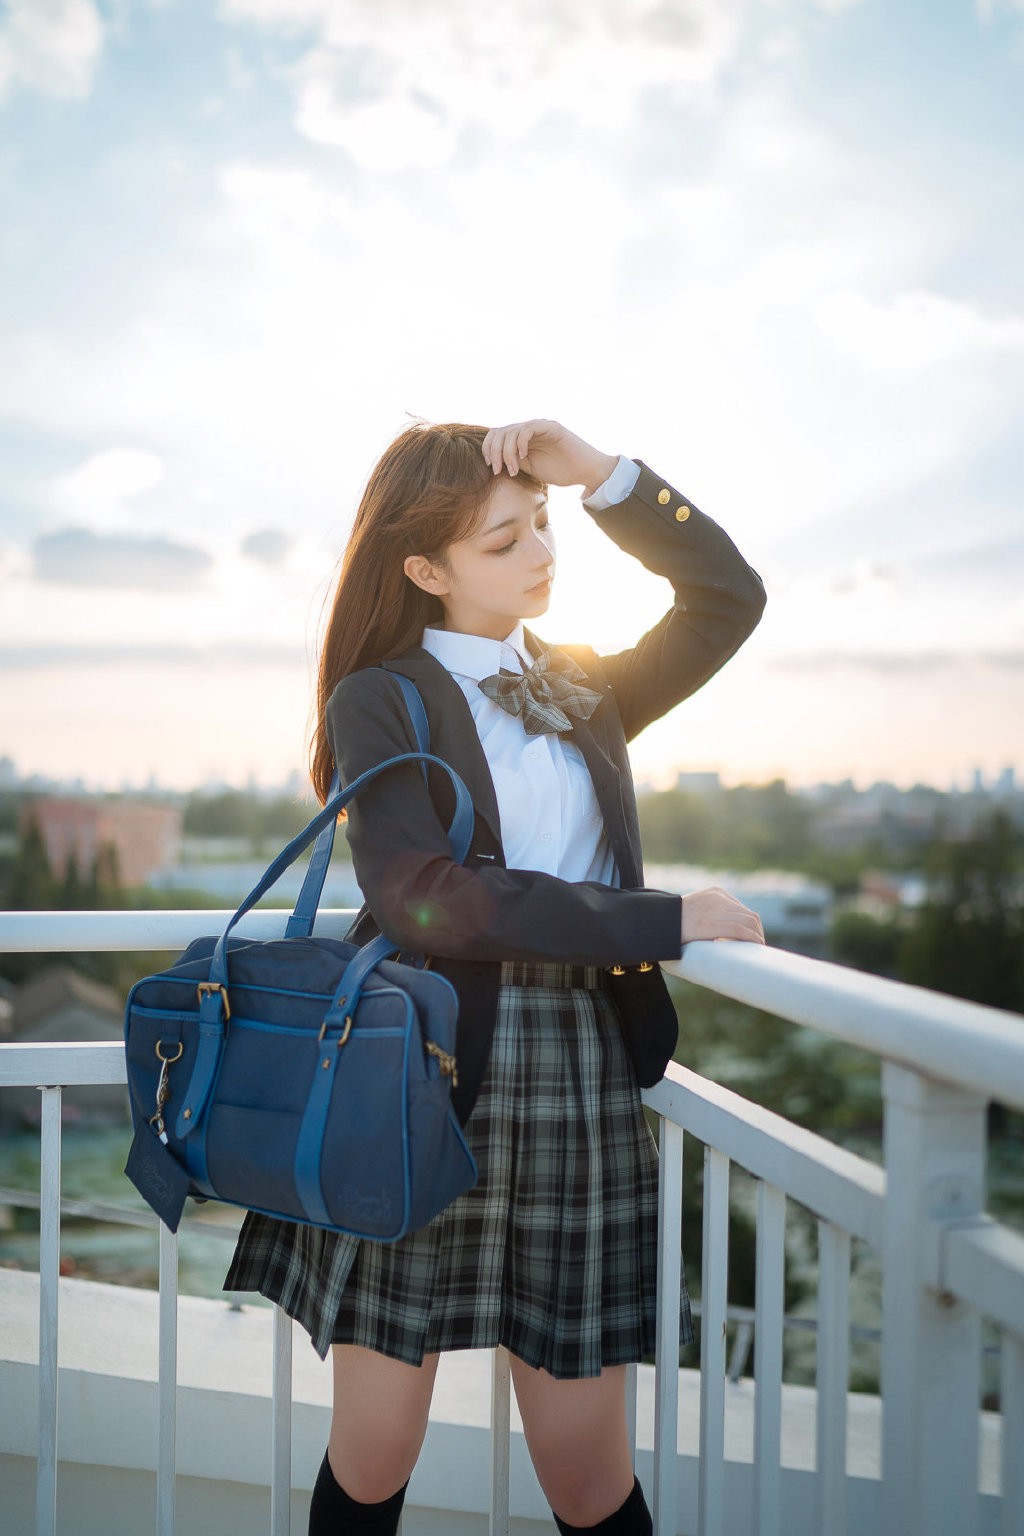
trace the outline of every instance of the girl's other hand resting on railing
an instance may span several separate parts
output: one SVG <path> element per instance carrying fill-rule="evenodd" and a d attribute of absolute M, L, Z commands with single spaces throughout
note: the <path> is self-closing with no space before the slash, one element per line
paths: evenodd
<path fill-rule="evenodd" d="M 692 940 L 731 939 L 765 944 L 762 922 L 756 913 L 722 888 L 714 886 L 682 896 L 681 946 Z"/>

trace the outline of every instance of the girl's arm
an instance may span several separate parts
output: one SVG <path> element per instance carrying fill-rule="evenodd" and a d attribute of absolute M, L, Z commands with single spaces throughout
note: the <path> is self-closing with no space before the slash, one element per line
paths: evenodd
<path fill-rule="evenodd" d="M 611 685 L 627 741 L 699 688 L 737 651 L 759 622 L 766 602 L 764 584 L 721 527 L 639 459 L 640 475 L 627 499 L 602 510 L 585 507 L 596 523 L 623 551 L 671 582 L 676 597 L 667 614 L 629 649 L 599 658 L 605 681 Z M 504 467 L 513 477 L 521 468 L 549 484 L 584 486 L 584 498 L 608 477 L 619 460 L 591 445 L 555 420 L 535 419 L 490 429 L 482 444 L 483 456 L 495 475 Z M 586 668 L 589 647 L 568 646 Z"/>
<path fill-rule="evenodd" d="M 348 836 L 355 874 L 369 909 L 381 930 L 404 949 L 456 958 L 489 960 L 550 958 L 577 964 L 624 965 L 680 957 L 683 925 L 681 896 L 652 889 L 622 889 L 595 882 L 569 882 L 542 872 L 477 864 L 479 829 L 465 866 L 453 862 L 445 830 L 416 763 L 392 769 L 367 785 L 349 805 Z M 381 671 L 369 669 L 342 678 L 327 704 L 326 725 L 342 783 L 350 783 L 365 769 L 416 747 L 398 684 Z"/>
<path fill-rule="evenodd" d="M 602 511 L 587 509 L 599 527 L 623 550 L 656 574 L 667 577 L 675 591 L 674 603 L 667 613 L 628 650 L 598 658 L 606 680 L 611 685 L 628 741 L 702 686 L 733 656 L 759 622 L 766 602 L 764 584 L 721 527 L 639 459 L 641 475 L 627 499 Z"/>

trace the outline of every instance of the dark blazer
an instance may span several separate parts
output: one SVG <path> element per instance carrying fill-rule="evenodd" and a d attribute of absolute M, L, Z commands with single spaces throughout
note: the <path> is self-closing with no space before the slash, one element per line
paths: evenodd
<path fill-rule="evenodd" d="M 657 960 L 680 957 L 681 896 L 644 887 L 637 808 L 626 742 L 704 684 L 733 655 L 758 623 L 766 601 L 762 580 L 715 522 L 640 461 L 640 480 L 627 500 L 590 516 L 621 549 L 671 581 L 675 596 L 669 611 L 628 650 L 600 657 L 587 645 L 563 645 L 605 696 L 587 721 L 574 719 L 572 738 L 587 763 L 620 876 L 621 888 L 506 867 L 495 790 L 471 712 L 460 687 L 440 662 L 418 644 L 381 664 L 414 680 L 426 705 L 432 751 L 462 776 L 473 798 L 476 830 L 464 866 L 453 863 L 446 835 L 454 801 L 447 775 L 431 766 L 427 787 L 417 764 L 392 769 L 366 787 L 349 806 L 348 836 L 355 874 L 366 901 L 346 936 L 362 944 L 383 929 L 405 952 L 431 955 L 432 968 L 452 981 L 459 997 L 455 1110 L 463 1124 L 471 1111 L 489 1057 L 502 959 L 547 959 L 605 967 L 641 1086 L 658 1081 L 675 1047 L 678 1021 Z M 417 749 L 399 686 L 378 669 L 364 669 L 341 679 L 328 701 L 325 724 L 343 785 L 389 756 Z M 531 653 L 538 655 L 547 643 L 525 630 Z"/>

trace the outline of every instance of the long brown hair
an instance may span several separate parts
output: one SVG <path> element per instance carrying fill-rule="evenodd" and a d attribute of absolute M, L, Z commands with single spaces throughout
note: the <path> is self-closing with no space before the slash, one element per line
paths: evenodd
<path fill-rule="evenodd" d="M 316 705 L 318 714 L 310 745 L 310 773 L 319 802 L 327 801 L 334 763 L 325 725 L 326 706 L 338 682 L 352 672 L 398 655 L 418 641 L 425 625 L 444 617 L 441 599 L 424 591 L 407 577 L 403 568 L 405 557 L 419 553 L 444 566 L 449 545 L 468 536 L 481 519 L 496 480 L 481 451 L 487 427 L 459 423 L 432 424 L 420 421 L 402 431 L 389 445 L 370 473 L 344 554 L 319 659 Z M 515 480 L 529 489 L 548 489 L 522 469 Z"/>

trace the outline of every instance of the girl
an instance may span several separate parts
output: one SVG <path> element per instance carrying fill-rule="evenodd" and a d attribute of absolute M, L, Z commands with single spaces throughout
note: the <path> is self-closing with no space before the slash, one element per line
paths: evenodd
<path fill-rule="evenodd" d="M 330 1440 L 311 1499 L 309 1536 L 391 1536 L 423 1439 L 440 1351 L 506 1345 L 530 1455 L 560 1532 L 650 1533 L 651 1518 L 631 1461 L 625 1414 L 625 1367 L 654 1349 L 657 1155 L 641 1106 L 640 1087 L 658 1081 L 675 1045 L 677 1021 L 657 960 L 676 958 L 691 939 L 765 940 L 758 916 L 718 886 L 681 896 L 645 888 L 627 741 L 705 683 L 743 643 L 763 613 L 764 586 L 721 528 L 640 461 L 602 453 L 555 421 L 532 420 L 495 428 L 417 423 L 398 435 L 371 473 L 344 556 L 321 656 L 311 778 L 325 803 L 335 761 L 343 784 L 385 758 L 417 748 L 395 671 L 417 683 L 429 718 L 430 748 L 464 779 L 474 800 L 475 834 L 464 865 L 453 863 L 446 835 L 454 800 L 445 774 L 413 764 L 385 772 L 348 807 L 348 842 L 365 903 L 347 936 L 362 943 L 381 931 L 451 980 L 459 996 L 455 1107 L 479 1165 L 479 1182 L 426 1226 L 391 1245 L 358 1240 L 248 1212 L 224 1287 L 262 1292 L 305 1326 L 322 1358 L 333 1348 L 334 1406 Z M 600 656 L 584 644 L 553 650 L 526 627 L 548 610 L 556 551 L 545 498 L 548 484 L 583 486 L 583 508 L 618 547 L 673 584 L 673 605 L 628 651 Z M 614 603 L 614 567 L 602 576 L 601 602 Z M 684 1283 L 681 1338 L 694 1338 Z"/>

